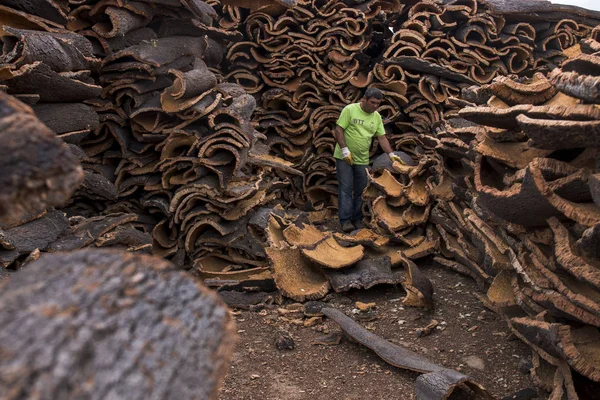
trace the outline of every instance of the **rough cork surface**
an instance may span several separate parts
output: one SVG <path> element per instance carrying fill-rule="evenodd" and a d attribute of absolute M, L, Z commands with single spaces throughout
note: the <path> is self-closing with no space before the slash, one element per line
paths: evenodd
<path fill-rule="evenodd" d="M 342 247 L 334 238 L 330 238 L 317 245 L 314 250 L 303 249 L 302 254 L 314 262 L 327 268 L 336 269 L 347 267 L 356 263 L 364 257 L 364 248 L 362 245 L 358 245 L 350 247 Z"/>
<path fill-rule="evenodd" d="M 299 249 L 269 247 L 265 250 L 268 257 L 273 268 L 273 277 L 278 287 L 284 296 L 291 298 L 297 301 L 316 300 L 325 296 L 329 289 L 329 284 L 326 278 L 321 271 L 302 255 Z"/>
<path fill-rule="evenodd" d="M 106 250 L 84 250 L 65 254 L 45 255 L 0 286 L 0 399 L 95 399 L 116 398 L 139 399 L 215 399 L 234 344 L 234 327 L 229 312 L 216 296 L 190 275 L 176 269 L 171 263 L 149 256 Z"/>
<path fill-rule="evenodd" d="M 10 224 L 20 220 L 26 213 L 38 213 L 51 206 L 63 205 L 68 199 L 83 179 L 83 171 L 76 157 L 62 140 L 36 118 L 30 108 L 7 94 L 0 92 L 0 141 L 3 147 L 3 155 L 0 159 L 0 168 L 3 172 L 0 176 L 0 224 Z"/>
<path fill-rule="evenodd" d="M 340 311 L 332 308 L 326 308 L 322 310 L 324 315 L 336 322 L 348 337 L 372 350 L 386 362 L 400 368 L 423 373 L 416 381 L 416 395 L 418 399 L 431 400 L 448 399 L 460 384 L 464 384 L 474 391 L 479 399 L 494 399 L 481 385 L 462 373 L 433 363 L 423 356 L 387 341 L 364 328 Z"/>

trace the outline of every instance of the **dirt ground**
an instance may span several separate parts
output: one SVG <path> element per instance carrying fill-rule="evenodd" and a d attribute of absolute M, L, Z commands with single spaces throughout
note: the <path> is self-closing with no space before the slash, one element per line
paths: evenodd
<path fill-rule="evenodd" d="M 414 384 L 418 374 L 388 365 L 369 349 L 343 338 L 339 345 L 329 346 L 310 344 L 327 332 L 339 331 L 338 325 L 326 319 L 312 327 L 300 326 L 297 317 L 295 323 L 293 314 L 286 314 L 281 308 L 295 308 L 287 301 L 282 305 L 258 312 L 243 311 L 235 312 L 239 338 L 236 352 L 221 391 L 220 399 L 298 400 L 307 399 L 348 400 L 361 399 L 415 399 Z M 376 302 L 374 321 L 359 321 L 365 327 L 388 340 L 425 356 L 434 362 L 463 371 L 485 386 L 492 394 L 501 398 L 533 385 L 529 375 L 520 371 L 518 364 L 530 361 L 530 351 L 527 346 L 512 336 L 504 321 L 497 315 L 486 309 L 472 294 L 477 288 L 472 280 L 437 266 L 421 267 L 434 284 L 436 309 L 429 313 L 402 306 L 401 300 L 405 294 L 401 287 L 381 286 L 365 291 L 354 291 L 342 295 L 334 294 L 326 298 L 327 304 L 359 319 L 362 314 L 357 314 L 355 302 Z M 281 331 L 289 332 L 295 344 L 294 350 L 278 350 L 274 342 Z M 413 330 L 426 326 L 434 318 L 444 329 L 437 329 L 429 336 L 418 338 Z"/>

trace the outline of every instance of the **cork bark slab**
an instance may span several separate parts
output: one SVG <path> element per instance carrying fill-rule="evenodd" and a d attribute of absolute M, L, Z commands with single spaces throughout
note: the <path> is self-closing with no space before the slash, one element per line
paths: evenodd
<path fill-rule="evenodd" d="M 42 399 L 71 398 L 95 398 L 103 395 L 128 398 L 159 397 L 164 398 L 187 397 L 217 398 L 219 385 L 226 371 L 235 340 L 235 328 L 228 310 L 216 296 L 190 275 L 176 269 L 171 263 L 154 257 L 109 250 L 83 250 L 65 254 L 45 255 L 4 283 L 0 293 L 1 351 L 0 367 L 4 371 L 13 371 L 0 381 L 0 396 L 22 398 L 36 396 Z M 48 361 L 60 358 L 60 363 Z"/>
<path fill-rule="evenodd" d="M 329 289 L 329 284 L 326 278 L 321 271 L 316 268 L 309 260 L 303 257 L 300 250 L 287 247 L 279 248 L 270 247 L 266 249 L 266 253 L 273 267 L 273 277 L 277 286 L 283 295 L 297 301 L 316 300 L 325 296 Z"/>
<path fill-rule="evenodd" d="M 83 171 L 75 155 L 60 139 L 37 119 L 31 109 L 11 96 L 0 91 L 0 139 L 5 153 L 0 162 L 0 166 L 3 172 L 0 178 L 0 224 L 9 225 L 19 221 L 27 214 L 40 213 L 50 206 L 64 205 L 83 179 Z"/>
<path fill-rule="evenodd" d="M 347 335 L 355 341 L 371 349 L 386 362 L 396 367 L 422 373 L 417 379 L 416 386 L 416 394 L 418 399 L 433 400 L 448 399 L 452 393 L 459 385 L 464 384 L 476 393 L 477 398 L 484 399 L 494 399 L 491 395 L 480 385 L 467 376 L 454 370 L 448 369 L 431 362 L 424 357 L 400 346 L 391 343 L 367 330 L 338 310 L 330 308 L 324 308 L 323 314 L 335 321 Z"/>
<path fill-rule="evenodd" d="M 337 269 L 347 267 L 356 263 L 364 257 L 364 247 L 360 245 L 349 247 L 343 247 L 332 237 L 321 242 L 312 250 L 306 249 L 302 249 L 302 254 L 312 261 L 326 268 Z"/>

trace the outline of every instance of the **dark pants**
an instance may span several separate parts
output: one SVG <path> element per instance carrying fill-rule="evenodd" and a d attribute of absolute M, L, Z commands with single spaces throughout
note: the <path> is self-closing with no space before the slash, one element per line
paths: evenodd
<path fill-rule="evenodd" d="M 336 159 L 336 174 L 338 182 L 338 210 L 340 222 L 343 224 L 347 221 L 357 222 L 362 220 L 362 193 L 367 185 L 368 181 L 366 170 L 368 165 L 356 165 L 350 166 L 344 160 Z"/>

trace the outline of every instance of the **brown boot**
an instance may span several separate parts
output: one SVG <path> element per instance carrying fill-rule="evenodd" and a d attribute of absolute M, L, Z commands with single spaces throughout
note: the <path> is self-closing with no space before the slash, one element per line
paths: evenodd
<path fill-rule="evenodd" d="M 355 228 L 356 229 L 362 229 L 366 228 L 366 225 L 360 220 L 356 220 L 358 221 L 351 221 Z"/>
<path fill-rule="evenodd" d="M 349 233 L 355 230 L 355 226 L 349 221 L 347 221 L 342 224 L 342 231 L 345 233 Z"/>

